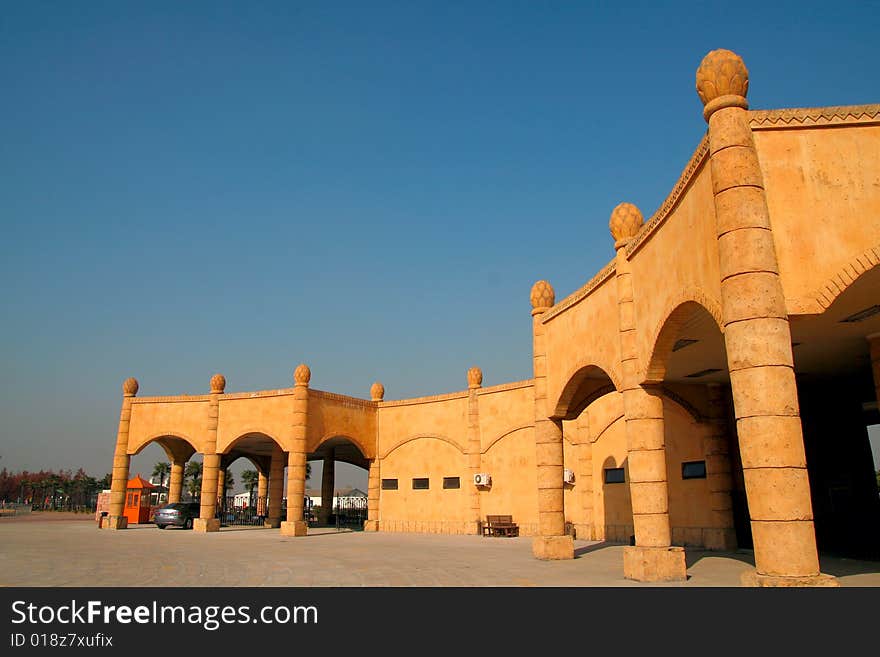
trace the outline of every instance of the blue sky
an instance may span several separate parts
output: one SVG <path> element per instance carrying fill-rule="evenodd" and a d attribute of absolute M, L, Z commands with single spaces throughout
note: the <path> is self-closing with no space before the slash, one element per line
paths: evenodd
<path fill-rule="evenodd" d="M 529 290 L 535 279 L 547 278 L 561 298 L 578 288 L 614 255 L 607 224 L 610 209 L 623 200 L 638 204 L 647 217 L 662 203 L 706 129 L 693 77 L 705 52 L 722 46 L 740 52 L 751 72 L 750 101 L 754 109 L 877 103 L 879 3 L 651 3 L 523 2 L 129 3 L 9 2 L 0 14 L 0 206 L 3 321 L 0 325 L 0 467 L 82 467 L 97 474 L 110 470 L 122 379 L 136 375 L 143 395 L 207 392 L 211 373 L 224 372 L 230 391 L 287 387 L 297 362 L 309 363 L 315 388 L 365 397 L 373 380 L 383 381 L 388 400 L 462 389 L 468 366 L 481 365 L 487 385 L 531 377 Z"/>

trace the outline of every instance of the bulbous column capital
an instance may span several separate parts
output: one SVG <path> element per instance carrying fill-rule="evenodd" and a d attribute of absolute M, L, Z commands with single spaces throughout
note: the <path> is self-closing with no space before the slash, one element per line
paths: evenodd
<path fill-rule="evenodd" d="M 555 293 L 553 287 L 545 280 L 539 280 L 533 285 L 530 295 L 530 300 L 532 308 L 532 316 L 543 313 L 550 309 L 555 304 Z"/>
<path fill-rule="evenodd" d="M 123 383 L 123 393 L 124 397 L 135 397 L 139 389 L 139 384 L 136 378 L 132 377 L 128 377 Z"/>
<path fill-rule="evenodd" d="M 225 390 L 226 380 L 224 376 L 220 373 L 216 373 L 211 377 L 210 384 L 211 394 L 223 394 Z"/>
<path fill-rule="evenodd" d="M 375 402 L 383 401 L 385 392 L 385 389 L 382 383 L 377 381 L 372 384 L 370 390 L 371 400 Z"/>
<path fill-rule="evenodd" d="M 310 369 L 306 364 L 302 363 L 296 367 L 294 374 L 294 381 L 296 385 L 300 385 L 307 386 L 309 383 L 311 374 Z"/>
<path fill-rule="evenodd" d="M 617 205 L 612 211 L 609 222 L 609 228 L 611 233 L 615 240 L 615 249 L 619 249 L 626 245 L 640 230 L 644 222 L 642 212 L 633 204 L 624 202 Z"/>
<path fill-rule="evenodd" d="M 474 366 L 469 369 L 467 373 L 467 377 L 468 385 L 469 389 L 480 388 L 482 383 L 483 377 L 483 373 L 479 367 Z"/>
<path fill-rule="evenodd" d="M 740 107 L 748 110 L 748 103 L 746 99 L 749 82 L 749 76 L 748 71 L 741 57 L 732 51 L 724 49 L 718 49 L 710 52 L 704 57 L 696 73 L 696 86 L 697 92 L 704 106 L 704 117 L 707 122 L 713 112 L 726 107 Z"/>

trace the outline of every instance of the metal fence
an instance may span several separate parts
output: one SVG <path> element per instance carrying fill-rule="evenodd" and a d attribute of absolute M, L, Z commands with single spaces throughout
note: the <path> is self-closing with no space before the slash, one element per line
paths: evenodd
<path fill-rule="evenodd" d="M 219 512 L 221 525 L 228 526 L 263 526 L 267 516 L 267 497 L 255 497 L 244 503 L 232 496 L 224 499 Z"/>
<path fill-rule="evenodd" d="M 33 505 L 10 502 L 0 502 L 0 518 L 5 517 L 11 517 L 31 514 Z"/>

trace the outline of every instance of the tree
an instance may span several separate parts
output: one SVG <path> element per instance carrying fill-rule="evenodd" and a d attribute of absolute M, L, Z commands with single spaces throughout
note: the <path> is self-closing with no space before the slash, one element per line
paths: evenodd
<path fill-rule="evenodd" d="M 311 475 L 311 463 L 306 462 L 306 480 L 309 480 Z"/>
<path fill-rule="evenodd" d="M 259 475 L 257 471 L 253 470 L 246 470 L 241 473 L 242 481 L 249 494 L 249 506 L 253 506 L 253 490 L 258 485 Z"/>
<path fill-rule="evenodd" d="M 166 481 L 166 477 L 170 472 L 171 467 L 169 462 L 157 462 L 154 466 L 151 477 L 159 477 L 159 486 L 164 486 Z"/>
<path fill-rule="evenodd" d="M 187 489 L 190 495 L 193 500 L 198 500 L 201 486 L 202 474 L 202 463 L 196 462 L 187 463 L 184 477 L 187 482 Z"/>

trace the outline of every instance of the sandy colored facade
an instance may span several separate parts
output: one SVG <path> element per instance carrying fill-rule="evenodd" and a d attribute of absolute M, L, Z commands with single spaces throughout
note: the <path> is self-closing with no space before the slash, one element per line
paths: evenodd
<path fill-rule="evenodd" d="M 640 581 L 685 579 L 685 549 L 754 548 L 756 567 L 743 584 L 772 586 L 835 585 L 835 579 L 819 572 L 818 549 L 880 554 L 880 508 L 865 426 L 878 421 L 880 374 L 880 105 L 761 111 L 747 109 L 748 71 L 737 54 L 719 49 L 706 55 L 696 74 L 708 129 L 665 202 L 646 222 L 638 208 L 624 201 L 613 210 L 609 225 L 617 256 L 578 290 L 557 302 L 551 284 L 539 280 L 530 292 L 534 369 L 531 380 L 484 388 L 478 367 L 463 373 L 462 391 L 432 397 L 387 401 L 378 382 L 365 400 L 311 389 L 309 367 L 297 366 L 292 389 L 226 394 L 223 375 L 212 377 L 209 394 L 173 397 L 137 397 L 138 381 L 126 380 L 114 462 L 110 528 L 125 528 L 121 508 L 130 457 L 153 441 L 163 446 L 172 462 L 170 500 L 179 499 L 184 464 L 196 452 L 204 455 L 201 517 L 195 529 L 215 532 L 219 473 L 238 457 L 250 458 L 260 473 L 260 490 L 268 499 L 268 524 L 293 537 L 309 531 L 299 505 L 289 504 L 282 519 L 281 498 L 302 498 L 307 460 L 344 461 L 369 470 L 368 530 L 475 534 L 488 514 L 510 514 L 532 541 L 537 559 L 573 559 L 573 537 L 626 543 L 623 574 Z M 491 476 L 490 486 L 474 485 L 477 474 Z M 333 491 L 331 473 L 321 487 Z"/>

